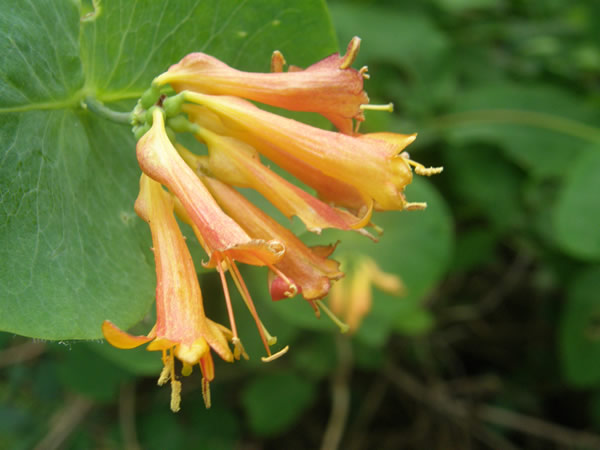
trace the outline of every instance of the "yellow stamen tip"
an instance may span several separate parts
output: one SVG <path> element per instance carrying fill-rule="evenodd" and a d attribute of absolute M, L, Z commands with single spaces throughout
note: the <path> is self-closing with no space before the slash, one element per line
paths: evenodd
<path fill-rule="evenodd" d="M 279 73 L 283 72 L 283 68 L 286 63 L 285 59 L 280 51 L 276 50 L 275 50 L 272 55 L 271 60 L 271 64 L 270 68 L 272 73 Z"/>
<path fill-rule="evenodd" d="M 166 365 L 162 368 L 157 384 L 158 386 L 162 386 L 163 385 L 169 380 L 170 376 L 170 366 Z"/>
<path fill-rule="evenodd" d="M 419 166 L 415 167 L 415 172 L 419 175 L 426 176 L 430 176 L 441 173 L 443 171 L 443 167 L 431 167 L 427 168 L 423 166 Z"/>
<path fill-rule="evenodd" d="M 281 350 L 267 357 L 261 357 L 261 360 L 266 363 L 266 362 L 270 362 L 284 355 L 289 349 L 289 345 L 288 345 Z"/>
<path fill-rule="evenodd" d="M 351 40 L 347 48 L 346 54 L 343 56 L 339 69 L 346 69 L 352 65 L 358 54 L 360 47 L 361 38 L 355 36 Z"/>
<path fill-rule="evenodd" d="M 211 407 L 210 382 L 206 378 L 202 378 L 202 393 L 204 402 L 207 409 Z"/>
<path fill-rule="evenodd" d="M 288 284 L 289 290 L 284 291 L 284 295 L 289 298 L 291 298 L 298 294 L 298 288 L 296 284 L 292 283 Z"/>
<path fill-rule="evenodd" d="M 178 380 L 173 380 L 171 384 L 171 396 L 170 407 L 173 412 L 177 412 L 180 410 L 181 396 L 181 382 L 177 381 Z"/>
<path fill-rule="evenodd" d="M 410 210 L 408 211 L 418 210 L 422 210 L 426 209 L 428 203 L 424 202 L 406 202 L 404 206 L 404 210 Z"/>
<path fill-rule="evenodd" d="M 380 105 L 368 104 L 364 104 L 360 105 L 360 109 L 363 110 L 386 111 L 389 112 L 393 112 L 394 106 L 393 108 L 393 103 L 389 102 L 391 103 Z"/>

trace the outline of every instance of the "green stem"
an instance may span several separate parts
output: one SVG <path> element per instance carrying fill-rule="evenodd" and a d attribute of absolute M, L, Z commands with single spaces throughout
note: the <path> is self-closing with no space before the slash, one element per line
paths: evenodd
<path fill-rule="evenodd" d="M 82 102 L 83 107 L 96 114 L 104 118 L 113 122 L 125 124 L 130 124 L 132 119 L 132 112 L 123 112 L 115 111 L 107 107 L 100 101 L 92 97 L 86 97 Z"/>
<path fill-rule="evenodd" d="M 551 114 L 539 112 L 507 109 L 498 109 L 494 110 L 480 110 L 455 113 L 439 116 L 433 120 L 432 127 L 440 129 L 450 128 L 468 123 L 482 123 L 498 124 L 502 123 L 516 125 L 526 125 L 551 130 L 592 142 L 596 142 L 600 141 L 600 129 L 571 119 Z"/>

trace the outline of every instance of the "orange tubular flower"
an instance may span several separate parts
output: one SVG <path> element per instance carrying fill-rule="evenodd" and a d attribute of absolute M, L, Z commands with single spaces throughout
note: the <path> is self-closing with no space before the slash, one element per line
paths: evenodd
<path fill-rule="evenodd" d="M 262 241 L 252 240 L 243 229 L 223 212 L 194 173 L 179 155 L 166 134 L 162 112 L 157 107 L 153 114 L 153 127 L 137 143 L 137 158 L 142 171 L 155 180 L 165 185 L 181 202 L 191 220 L 200 231 L 202 237 L 201 242 L 210 258 L 206 266 L 215 267 L 219 261 L 228 258 L 252 265 L 263 265 L 276 262 L 284 251 L 283 245 L 275 241 Z"/>
<path fill-rule="evenodd" d="M 233 355 L 228 345 L 226 337 L 232 336 L 229 331 L 206 318 L 204 311 L 201 292 L 193 262 L 173 213 L 173 202 L 170 195 L 163 190 L 159 184 L 143 174 L 140 181 L 140 193 L 135 205 L 136 213 L 150 225 L 156 264 L 157 285 L 156 296 L 157 323 L 148 336 L 133 336 L 121 330 L 109 321 L 105 321 L 102 326 L 104 336 L 111 345 L 124 349 L 130 349 L 151 341 L 147 350 L 162 350 L 164 367 L 157 384 L 162 385 L 170 379 L 172 388 L 171 409 L 175 412 L 179 410 L 181 384 L 176 377 L 174 367 L 174 356 L 183 363 L 182 375 L 190 375 L 193 365 L 199 364 L 203 375 L 203 393 L 206 405 L 210 407 L 209 383 L 214 379 L 214 367 L 210 347 L 225 361 L 233 362 Z"/>
<path fill-rule="evenodd" d="M 372 208 L 372 201 L 361 194 L 352 186 L 330 177 L 303 161 L 288 154 L 281 154 L 276 151 L 271 151 L 268 158 L 287 172 L 293 175 L 301 181 L 316 190 L 319 198 L 326 202 L 345 207 L 361 216 L 365 216 Z M 183 109 L 189 116 L 190 120 L 195 123 L 219 134 L 231 136 L 243 141 L 245 135 L 243 131 L 226 127 L 217 115 L 207 108 L 199 105 L 185 104 Z"/>
<path fill-rule="evenodd" d="M 235 130 L 235 136 L 243 140 L 254 147 L 268 158 L 276 162 L 281 159 L 300 160 L 332 178 L 353 186 L 362 196 L 375 201 L 375 210 L 399 210 L 421 207 L 423 205 L 407 203 L 403 193 L 405 186 L 412 181 L 411 162 L 399 154 L 415 139 L 416 135 L 399 135 L 397 140 L 374 138 L 366 136 L 355 137 L 315 128 L 308 125 L 261 110 L 249 102 L 233 97 L 213 96 L 189 92 L 185 94 L 186 100 L 205 106 L 218 114 L 226 127 Z"/>
<path fill-rule="evenodd" d="M 167 186 L 184 208 L 182 218 L 191 224 L 200 243 L 209 255 L 209 261 L 203 265 L 210 267 L 215 267 L 220 275 L 224 290 L 235 347 L 234 354 L 236 358 L 245 353 L 238 337 L 232 308 L 224 272 L 228 269 L 255 321 L 268 355 L 264 360 L 268 361 L 286 352 L 288 347 L 272 356 L 268 345 L 277 341 L 268 334 L 259 318 L 249 293 L 234 261 L 261 266 L 270 266 L 280 260 L 285 250 L 284 244 L 271 239 L 267 240 L 253 239 L 233 220 L 222 211 L 204 185 L 173 147 L 166 133 L 162 111 L 158 108 L 153 111 L 153 126 L 137 143 L 137 156 L 140 167 L 149 177 Z"/>
<path fill-rule="evenodd" d="M 191 53 L 154 80 L 157 85 L 169 84 L 178 92 L 186 90 L 208 94 L 236 96 L 295 111 L 306 111 L 319 113 L 328 119 L 344 134 L 353 134 L 353 120 L 363 121 L 364 117 L 361 106 L 369 102 L 368 96 L 363 90 L 363 78 L 367 77 L 365 67 L 359 71 L 350 67 L 359 52 L 360 38 L 354 37 L 350 42 L 345 56 L 334 54 L 312 65 L 304 70 L 293 67 L 286 73 L 281 72 L 285 62 L 281 53 L 277 51 L 273 53 L 271 66 L 273 73 L 253 73 L 236 70 L 215 58 L 203 53 Z"/>
<path fill-rule="evenodd" d="M 367 210 L 362 218 L 357 217 L 346 211 L 337 209 L 319 200 L 281 177 L 263 165 L 256 150 L 247 144 L 234 138 L 218 135 L 206 129 L 202 128 L 195 134 L 207 144 L 210 155 L 208 165 L 212 174 L 226 183 L 240 187 L 250 187 L 259 192 L 290 219 L 295 214 L 303 221 L 309 230 L 318 233 L 324 228 L 335 228 L 345 230 L 361 228 L 369 223 L 372 210 Z"/>
<path fill-rule="evenodd" d="M 371 258 L 362 255 L 356 263 L 353 271 L 347 278 L 337 283 L 332 287 L 329 299 L 329 305 L 332 312 L 342 318 L 348 326 L 351 334 L 357 331 L 364 318 L 371 310 L 372 302 L 372 290 L 373 286 L 389 294 L 399 296 L 404 292 L 404 285 L 398 276 L 383 272 Z"/>
<path fill-rule="evenodd" d="M 274 276 L 270 276 L 270 291 L 273 299 L 277 300 L 292 296 L 297 292 L 301 292 L 304 298 L 318 311 L 313 301 L 324 297 L 329 292 L 331 281 L 344 277 L 337 262 L 328 258 L 336 246 L 326 246 L 309 248 L 303 243 L 290 231 L 279 224 L 251 203 L 236 190 L 216 179 L 199 174 L 201 178 L 220 205 L 230 216 L 240 223 L 251 236 L 258 238 L 274 237 L 285 244 L 286 251 L 281 260 L 269 268 Z"/>

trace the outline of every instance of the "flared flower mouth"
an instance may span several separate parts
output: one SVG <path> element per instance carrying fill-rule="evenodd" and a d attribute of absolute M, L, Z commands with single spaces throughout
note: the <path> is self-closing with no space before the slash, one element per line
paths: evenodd
<path fill-rule="evenodd" d="M 404 157 L 402 153 L 406 146 L 415 140 L 416 135 L 401 135 L 396 140 L 387 135 L 349 136 L 342 134 L 314 128 L 305 124 L 261 110 L 247 101 L 234 97 L 214 96 L 196 93 L 185 93 L 185 99 L 204 106 L 218 115 L 227 129 L 231 130 L 233 135 L 251 145 L 266 157 L 283 167 L 292 169 L 292 173 L 297 174 L 293 168 L 296 161 L 301 161 L 334 180 L 352 186 L 365 199 L 365 203 L 373 202 L 377 210 L 397 210 L 410 209 L 412 205 L 406 201 L 403 193 L 404 187 L 412 181 L 411 161 Z M 438 173 L 442 169 L 431 169 L 432 173 Z"/>
<path fill-rule="evenodd" d="M 328 294 L 332 281 L 340 279 L 343 275 L 337 262 L 328 258 L 335 249 L 335 245 L 309 248 L 292 233 L 272 219 L 251 203 L 237 191 L 219 180 L 204 176 L 203 180 L 210 191 L 225 211 L 241 223 L 251 236 L 274 236 L 285 244 L 286 251 L 281 260 L 270 267 L 270 292 L 274 300 L 291 297 L 299 293 L 317 309 L 313 301 L 324 297 Z"/>

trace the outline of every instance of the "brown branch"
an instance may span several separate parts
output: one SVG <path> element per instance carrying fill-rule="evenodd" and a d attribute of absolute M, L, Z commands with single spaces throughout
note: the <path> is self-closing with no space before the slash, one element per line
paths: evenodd
<path fill-rule="evenodd" d="M 385 371 L 386 376 L 394 386 L 417 401 L 424 403 L 441 413 L 464 422 L 468 422 L 474 417 L 482 421 L 536 437 L 543 440 L 547 440 L 560 444 L 573 447 L 600 448 L 600 436 L 592 433 L 574 430 L 530 416 L 498 407 L 487 405 L 478 405 L 472 408 L 465 402 L 451 397 L 442 389 L 433 389 L 422 384 L 415 378 L 399 368 L 390 366 Z"/>
<path fill-rule="evenodd" d="M 93 406 L 93 402 L 82 396 L 76 395 L 68 399 L 65 405 L 54 414 L 50 421 L 50 429 L 46 436 L 38 443 L 34 450 L 54 450 L 60 448 L 77 426 L 82 422 Z"/>
<path fill-rule="evenodd" d="M 42 342 L 34 342 L 32 341 L 12 346 L 0 352 L 0 368 L 22 363 L 36 358 L 44 352 L 46 345 Z"/>
<path fill-rule="evenodd" d="M 348 336 L 338 334 L 336 337 L 336 346 L 338 358 L 338 366 L 332 377 L 331 383 L 332 403 L 331 411 L 327 426 L 322 441 L 321 450 L 335 450 L 338 448 L 345 430 L 350 404 L 350 393 L 349 384 L 353 359 L 351 341 Z"/>
<path fill-rule="evenodd" d="M 119 398 L 119 420 L 124 442 L 125 449 L 130 450 L 140 450 L 140 446 L 137 438 L 135 418 L 135 384 L 131 383 L 124 383 L 121 387 Z"/>

